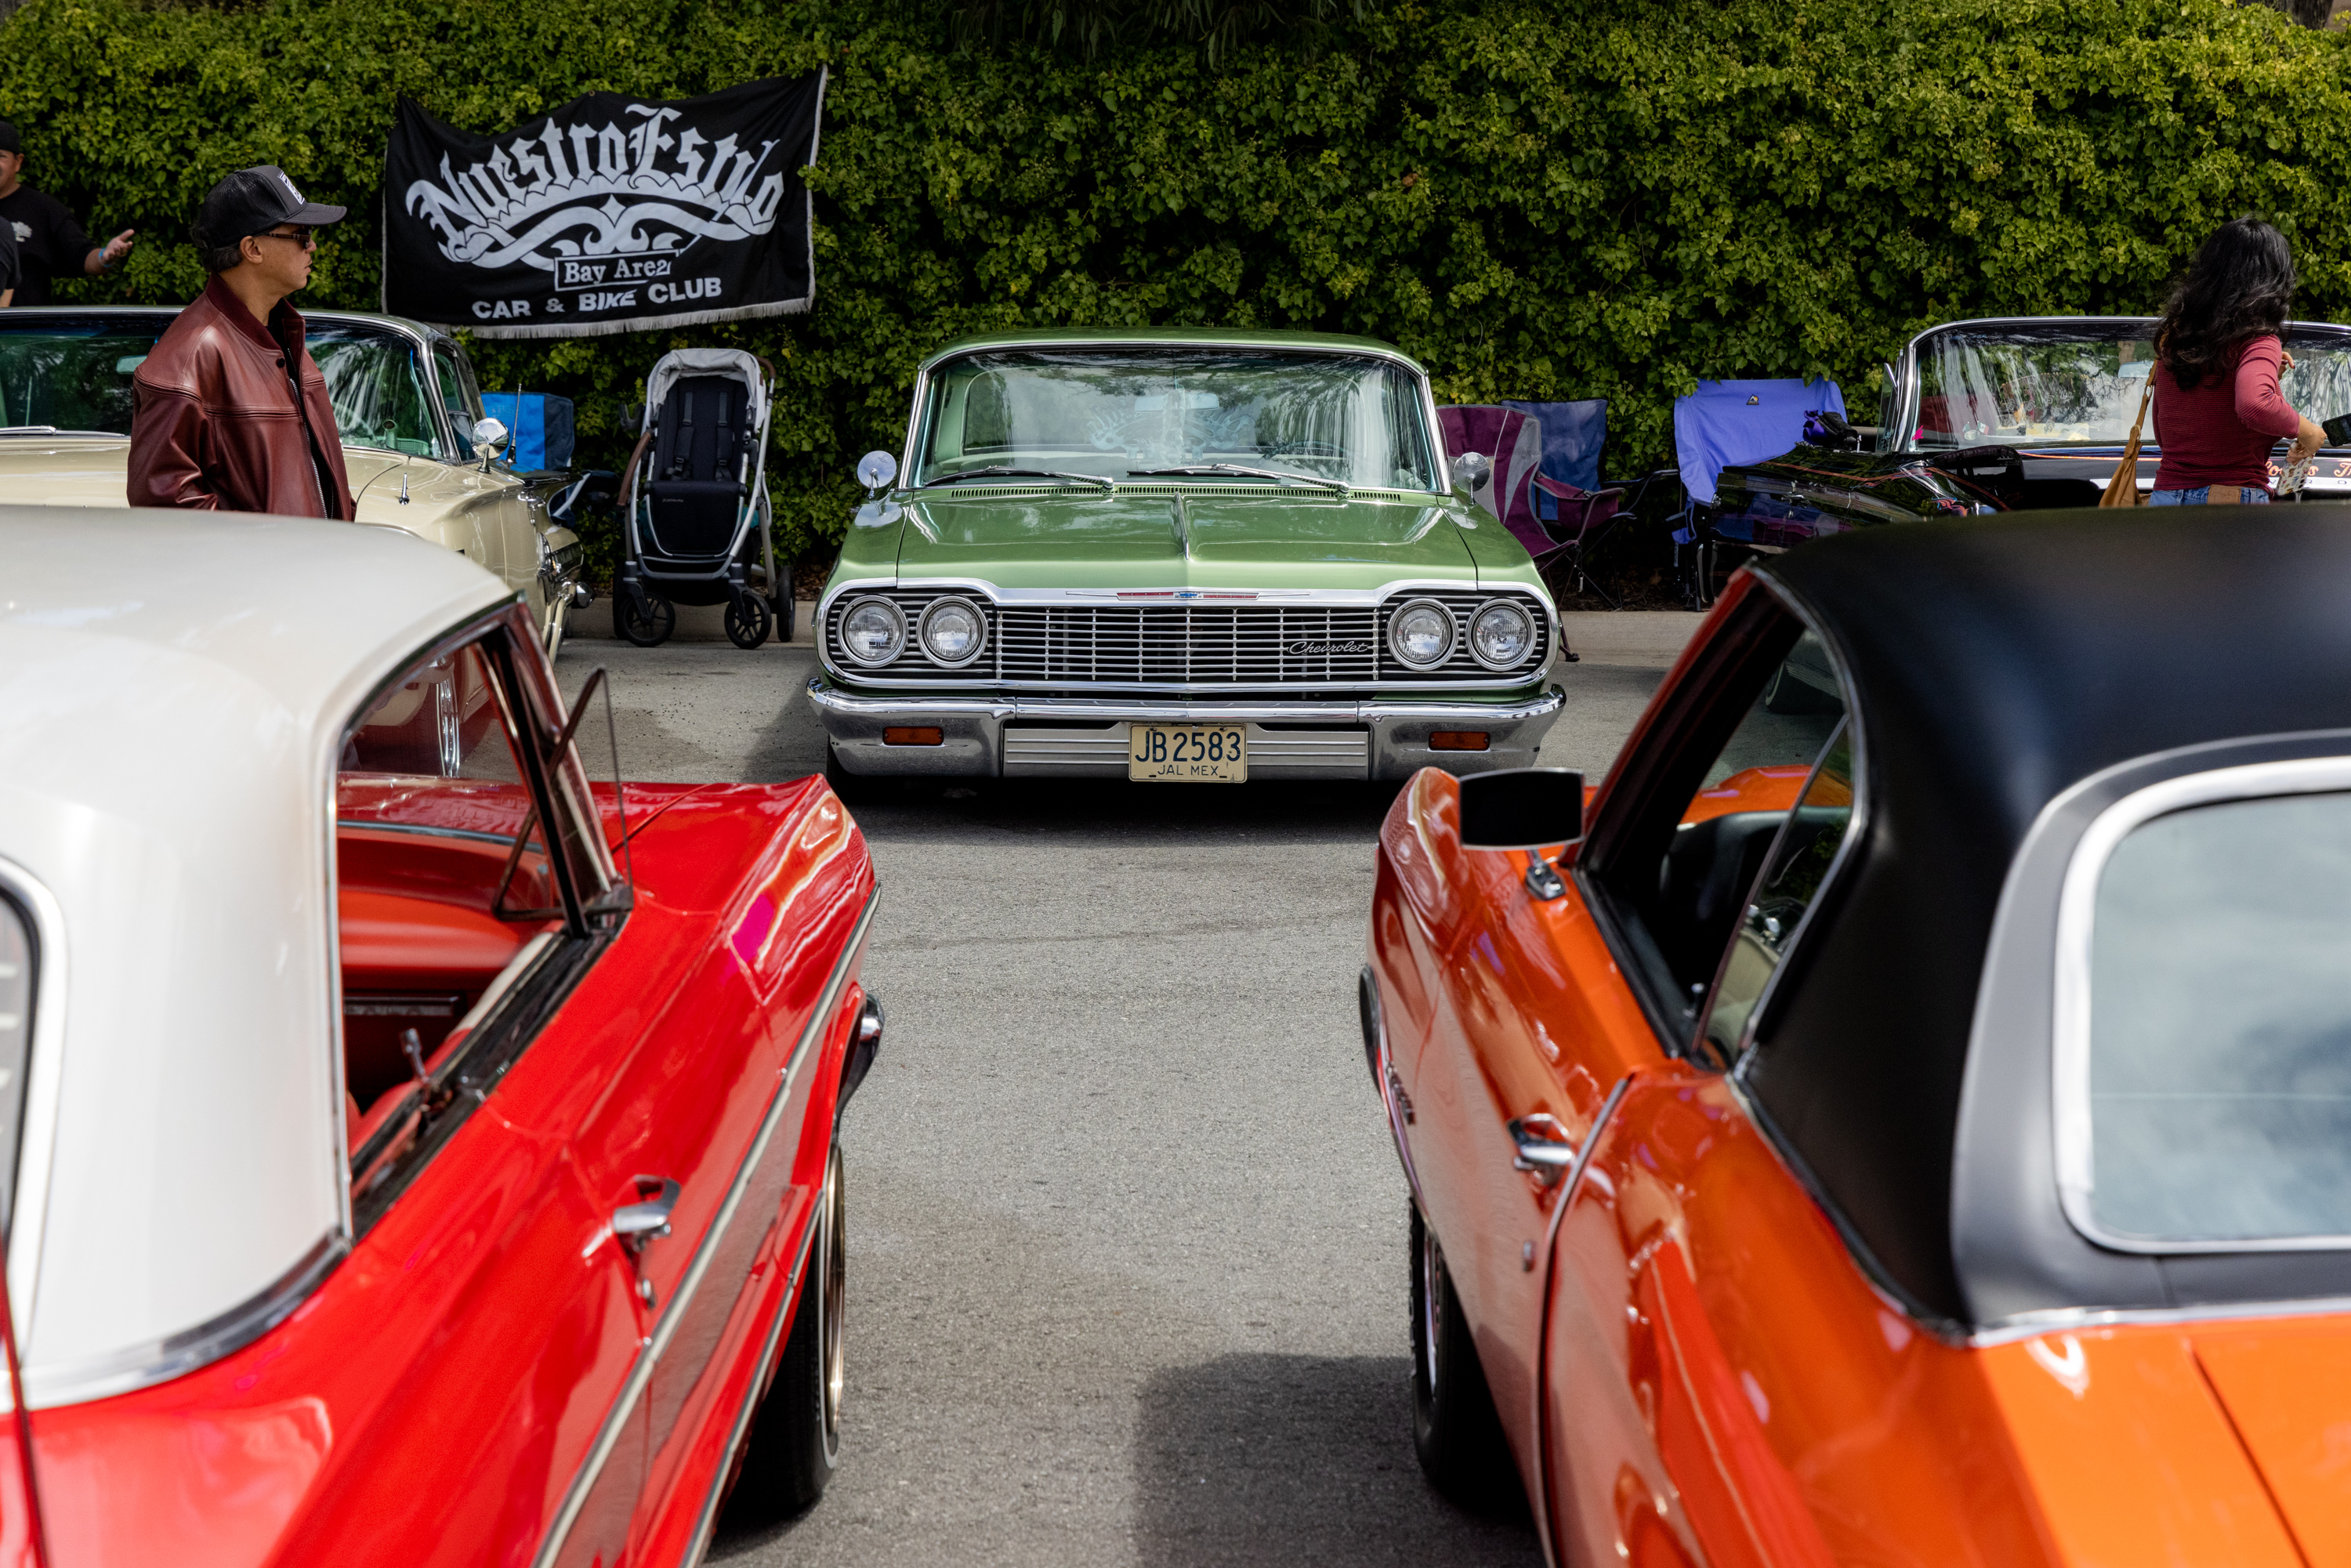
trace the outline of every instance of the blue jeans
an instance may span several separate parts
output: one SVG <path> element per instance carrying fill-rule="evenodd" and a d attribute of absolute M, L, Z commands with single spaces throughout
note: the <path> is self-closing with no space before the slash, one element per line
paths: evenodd
<path fill-rule="evenodd" d="M 2210 486 L 2186 489 L 2157 489 L 2149 494 L 2148 504 L 2154 506 L 2203 505 L 2209 503 Z M 2273 498 L 2266 490 L 2256 486 L 2245 486 L 2243 490 L 2243 503 L 2252 505 L 2269 504 Z"/>

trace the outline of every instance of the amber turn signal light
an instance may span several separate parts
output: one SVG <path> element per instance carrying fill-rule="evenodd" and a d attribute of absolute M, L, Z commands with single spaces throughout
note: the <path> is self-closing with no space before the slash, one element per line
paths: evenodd
<path fill-rule="evenodd" d="M 944 743 L 942 728 L 932 727 L 893 727 L 884 728 L 883 740 L 886 746 L 938 746 Z M 1480 748 L 1484 743 L 1480 737 Z"/>
<path fill-rule="evenodd" d="M 1489 747 L 1489 732 L 1477 731 L 1437 731 L 1430 736 L 1429 748 L 1437 750 L 1484 751 Z"/>

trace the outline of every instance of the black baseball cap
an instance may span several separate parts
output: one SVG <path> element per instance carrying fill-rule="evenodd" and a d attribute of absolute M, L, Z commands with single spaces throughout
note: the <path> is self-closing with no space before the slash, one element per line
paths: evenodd
<path fill-rule="evenodd" d="M 290 222 L 314 227 L 338 223 L 346 215 L 347 208 L 308 202 L 279 167 L 266 164 L 235 172 L 220 180 L 204 200 L 193 226 L 197 243 L 208 247 L 233 245 L 244 238 Z"/>
<path fill-rule="evenodd" d="M 0 119 L 0 152 L 22 154 L 21 139 L 16 126 L 11 121 Z"/>

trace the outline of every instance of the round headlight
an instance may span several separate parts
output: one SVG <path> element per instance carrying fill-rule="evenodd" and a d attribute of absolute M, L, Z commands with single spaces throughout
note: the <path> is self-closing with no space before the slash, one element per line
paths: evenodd
<path fill-rule="evenodd" d="M 977 658 L 986 642 L 986 622 L 977 605 L 959 597 L 948 597 L 934 601 L 925 612 L 920 622 L 919 639 L 925 653 L 942 666 L 959 667 Z"/>
<path fill-rule="evenodd" d="M 1427 668 L 1442 664 L 1453 649 L 1454 623 L 1447 607 L 1433 600 L 1417 600 L 1403 605 L 1389 621 L 1389 647 L 1398 660 L 1410 666 Z"/>
<path fill-rule="evenodd" d="M 1534 643 L 1534 628 L 1531 617 L 1523 606 L 1506 601 L 1494 601 L 1481 607 L 1470 620 L 1469 643 L 1472 653 L 1485 666 L 1498 670 L 1510 668 L 1525 660 Z"/>
<path fill-rule="evenodd" d="M 850 658 L 869 667 L 888 664 L 904 652 L 907 632 L 903 613 L 889 599 L 870 596 L 852 603 L 841 621 L 841 637 L 843 650 Z"/>

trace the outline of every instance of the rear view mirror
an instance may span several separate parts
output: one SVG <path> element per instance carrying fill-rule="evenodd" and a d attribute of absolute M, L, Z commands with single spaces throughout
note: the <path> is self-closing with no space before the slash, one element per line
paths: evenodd
<path fill-rule="evenodd" d="M 1459 455 L 1452 460 L 1451 476 L 1457 485 L 1473 494 L 1485 486 L 1492 475 L 1492 462 L 1484 453 L 1469 452 Z"/>
<path fill-rule="evenodd" d="M 898 465 L 893 455 L 884 451 L 876 450 L 869 453 L 858 463 L 856 473 L 858 482 L 866 487 L 870 495 L 893 483 L 898 473 Z"/>
<path fill-rule="evenodd" d="M 1459 779 L 1459 837 L 1464 848 L 1493 850 L 1530 850 L 1582 839 L 1584 776 L 1575 769 L 1529 768 L 1469 774 Z"/>
<path fill-rule="evenodd" d="M 2351 446 L 2351 413 L 2336 415 L 2321 423 L 2327 445 L 2331 447 Z"/>

